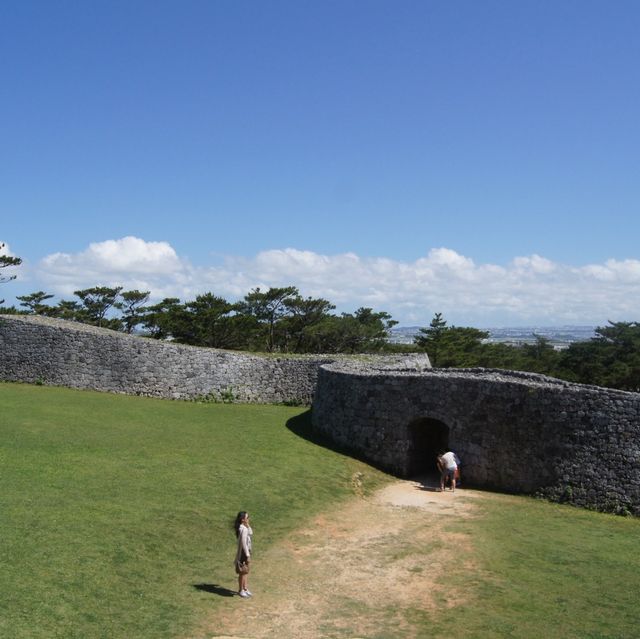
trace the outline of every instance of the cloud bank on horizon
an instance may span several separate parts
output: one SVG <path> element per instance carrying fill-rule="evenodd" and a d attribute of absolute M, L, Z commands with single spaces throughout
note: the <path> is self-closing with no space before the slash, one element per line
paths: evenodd
<path fill-rule="evenodd" d="M 336 304 L 338 312 L 352 312 L 362 305 L 388 312 L 402 325 L 426 325 L 436 312 L 441 312 L 450 323 L 483 327 L 517 325 L 604 324 L 608 321 L 632 321 L 637 319 L 640 306 L 640 259 L 608 260 L 603 263 L 575 266 L 554 262 L 538 255 L 515 257 L 508 265 L 480 264 L 450 248 L 431 248 L 425 256 L 412 261 L 400 261 L 382 257 L 364 257 L 351 253 L 329 255 L 293 248 L 264 250 L 251 257 L 225 256 L 218 265 L 194 266 L 186 256 L 178 255 L 169 242 L 129 237 L 92 243 L 83 251 L 76 253 L 52 253 L 34 263 L 25 262 L 17 273 L 23 290 L 15 295 L 41 290 L 69 299 L 75 290 L 100 285 L 151 291 L 153 300 L 176 296 L 184 301 L 209 291 L 233 301 L 241 298 L 254 287 L 297 286 L 302 296 L 323 297 Z M 3 290 L 4 297 L 9 301 L 10 290 Z"/>

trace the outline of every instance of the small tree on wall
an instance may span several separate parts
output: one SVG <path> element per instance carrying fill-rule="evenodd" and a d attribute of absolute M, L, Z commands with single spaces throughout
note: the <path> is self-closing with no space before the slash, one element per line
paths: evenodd
<path fill-rule="evenodd" d="M 300 295 L 296 287 L 272 287 L 264 292 L 258 287 L 252 290 L 244 297 L 244 301 L 238 305 L 240 312 L 254 317 L 264 326 L 265 338 L 265 344 L 267 352 L 273 352 L 276 344 L 276 324 L 284 317 L 291 314 L 290 308 L 287 304 Z"/>
<path fill-rule="evenodd" d="M 415 344 L 427 352 L 430 360 L 434 367 L 438 366 L 438 353 L 444 334 L 447 329 L 447 322 L 442 317 L 442 313 L 436 313 L 430 323 L 429 327 L 425 328 L 420 328 L 419 333 L 414 339 Z"/>
<path fill-rule="evenodd" d="M 150 295 L 150 291 L 141 291 L 137 290 L 125 291 L 120 294 L 121 301 L 114 303 L 114 307 L 122 311 L 122 320 L 124 329 L 128 334 L 132 333 L 135 327 L 143 322 L 145 318 L 144 305 L 149 299 Z"/>
<path fill-rule="evenodd" d="M 38 291 L 27 295 L 21 296 L 17 296 L 16 299 L 20 300 L 20 306 L 25 307 L 30 314 L 46 314 L 51 311 L 52 307 L 47 304 L 44 304 L 45 301 L 54 297 L 54 296 L 43 291 Z"/>
<path fill-rule="evenodd" d="M 22 259 L 18 257 L 7 255 L 2 254 L 0 257 L 0 269 L 14 266 L 18 266 L 22 263 Z M 16 278 L 16 275 L 11 275 L 9 276 L 5 275 L 0 272 L 0 283 L 4 283 L 12 280 Z M 0 253 L 5 249 L 5 243 L 0 243 Z M 4 299 L 0 300 L 0 304 L 4 303 Z"/>
<path fill-rule="evenodd" d="M 115 303 L 123 287 L 107 287 L 99 286 L 93 288 L 75 291 L 74 294 L 81 299 L 83 307 L 80 309 L 79 313 L 87 323 L 93 324 L 102 327 L 105 323 L 105 317 L 107 312 Z"/>

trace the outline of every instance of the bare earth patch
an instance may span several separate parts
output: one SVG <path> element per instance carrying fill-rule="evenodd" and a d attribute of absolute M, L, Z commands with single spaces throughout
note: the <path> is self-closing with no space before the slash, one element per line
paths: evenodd
<path fill-rule="evenodd" d="M 217 639 L 252 639 L 279 638 L 314 639 L 336 637 L 419 637 L 418 631 L 410 621 L 415 612 L 433 611 L 437 607 L 463 604 L 463 593 L 453 593 L 445 584 L 446 568 L 452 561 L 472 569 L 469 538 L 444 531 L 451 518 L 472 517 L 480 493 L 465 489 L 440 493 L 425 481 L 397 481 L 367 498 L 361 497 L 358 478 L 354 477 L 355 497 L 335 508 L 316 517 L 308 527 L 295 530 L 284 540 L 256 559 L 249 585 L 255 596 L 247 600 L 236 597 L 228 600 L 194 637 Z"/>

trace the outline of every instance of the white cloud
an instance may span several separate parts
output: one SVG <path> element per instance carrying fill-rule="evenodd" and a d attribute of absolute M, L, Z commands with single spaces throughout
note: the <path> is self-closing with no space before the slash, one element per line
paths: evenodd
<path fill-rule="evenodd" d="M 0 240 L 0 255 L 9 256 L 15 257 L 15 255 L 11 250 L 9 244 Z"/>
<path fill-rule="evenodd" d="M 403 324 L 427 324 L 435 312 L 442 312 L 451 323 L 477 326 L 521 324 L 604 323 L 608 320 L 636 320 L 640 314 L 640 261 L 633 259 L 578 266 L 556 263 L 538 255 L 516 257 L 507 265 L 479 264 L 449 248 L 435 248 L 414 261 L 398 261 L 383 257 L 365 258 L 352 253 L 327 255 L 291 248 L 263 251 L 252 257 L 227 256 L 218 266 L 194 267 L 166 242 L 148 242 L 133 236 L 91 244 L 85 251 L 74 254 L 57 253 L 47 256 L 36 266 L 35 277 L 48 292 L 70 297 L 76 289 L 99 285 L 121 285 L 128 289 L 151 290 L 154 300 L 171 295 L 186 301 L 208 290 L 236 301 L 254 287 L 296 285 L 303 296 L 323 297 L 338 305 L 338 311 L 352 312 L 361 305 L 387 311 Z"/>
<path fill-rule="evenodd" d="M 540 273 L 540 274 L 547 273 L 552 273 L 556 266 L 549 260 L 535 254 L 528 257 L 516 257 L 513 261 L 514 266 L 521 272 Z"/>
<path fill-rule="evenodd" d="M 68 296 L 78 289 L 98 285 L 110 286 L 123 285 L 130 289 L 161 291 L 167 287 L 172 290 L 175 285 L 185 286 L 191 274 L 191 269 L 187 262 L 179 258 L 173 248 L 166 242 L 149 242 L 133 237 L 127 237 L 120 239 L 90 244 L 86 250 L 76 254 L 54 253 L 44 258 L 36 267 L 36 276 L 55 293 Z"/>

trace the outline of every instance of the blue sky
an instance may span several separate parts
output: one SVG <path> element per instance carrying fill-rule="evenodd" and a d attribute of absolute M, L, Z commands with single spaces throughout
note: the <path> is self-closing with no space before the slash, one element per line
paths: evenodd
<path fill-rule="evenodd" d="M 602 324 L 609 320 L 638 320 L 640 309 L 639 191 L 640 147 L 640 4 L 634 1 L 329 1 L 38 2 L 26 0 L 0 6 L 0 241 L 25 260 L 14 282 L 2 284 L 0 293 L 10 305 L 17 295 L 42 290 L 70 299 L 79 287 L 120 284 L 186 300 L 206 290 L 236 300 L 255 286 L 297 285 L 303 295 L 324 296 L 349 313 L 362 305 L 388 311 L 403 325 L 426 324 L 437 311 L 457 325 Z"/>

